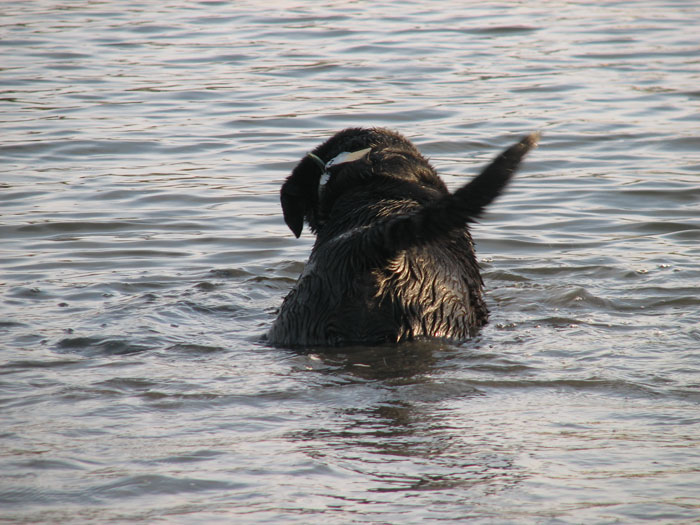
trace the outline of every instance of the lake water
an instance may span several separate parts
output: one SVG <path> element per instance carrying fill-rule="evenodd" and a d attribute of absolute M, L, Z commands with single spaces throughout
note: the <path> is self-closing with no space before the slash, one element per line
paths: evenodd
<path fill-rule="evenodd" d="M 3 1 L 0 22 L 0 254 L 0 521 L 14 523 L 455 523 L 698 523 L 700 517 L 700 5 L 695 1 L 465 2 L 153 2 Z M 281 220 L 279 185 L 302 155 L 341 127 L 384 125 L 406 134 L 429 156 L 451 189 L 460 186 L 504 146 L 534 129 L 544 135 L 507 192 L 473 228 L 492 316 L 478 337 L 462 344 L 430 343 L 307 354 L 269 347 L 259 340 L 303 267 L 313 241 L 310 232 L 297 241 Z"/>

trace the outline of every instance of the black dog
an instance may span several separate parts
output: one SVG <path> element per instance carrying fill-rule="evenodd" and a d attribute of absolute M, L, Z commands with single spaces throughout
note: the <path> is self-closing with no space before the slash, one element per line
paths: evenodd
<path fill-rule="evenodd" d="M 471 337 L 487 322 L 488 311 L 482 296 L 483 284 L 467 224 L 480 216 L 486 206 L 501 193 L 527 152 L 537 144 L 539 134 L 532 134 L 502 153 L 478 177 L 451 194 L 430 164 L 405 137 L 385 129 L 347 129 L 337 134 L 303 158 L 282 186 L 281 200 L 285 221 L 295 235 L 299 238 L 305 219 L 317 238 L 308 262 L 293 290 L 285 298 L 277 318 L 267 335 L 269 343 L 282 346 L 300 346 L 391 343 L 422 338 L 443 338 L 461 340 Z"/>

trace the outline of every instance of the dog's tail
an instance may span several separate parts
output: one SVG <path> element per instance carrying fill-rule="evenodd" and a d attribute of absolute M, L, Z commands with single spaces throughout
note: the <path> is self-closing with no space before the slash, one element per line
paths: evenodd
<path fill-rule="evenodd" d="M 516 171 L 520 163 L 528 152 L 537 145 L 541 133 L 535 132 L 525 137 L 520 141 L 503 152 L 476 177 L 470 182 L 453 193 L 446 204 L 450 211 L 466 222 L 470 222 L 481 216 L 486 207 L 501 194 Z"/>
<path fill-rule="evenodd" d="M 412 214 L 390 219 L 379 227 L 370 229 L 369 241 L 386 254 L 392 253 L 442 237 L 480 217 L 488 205 L 501 194 L 516 171 L 520 163 L 527 153 L 538 144 L 540 134 L 536 132 L 529 135 L 503 152 L 474 179 L 453 193 L 431 203 Z"/>

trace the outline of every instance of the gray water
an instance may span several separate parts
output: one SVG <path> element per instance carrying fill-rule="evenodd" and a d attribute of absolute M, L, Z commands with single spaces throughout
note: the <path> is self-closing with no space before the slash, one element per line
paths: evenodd
<path fill-rule="evenodd" d="M 486 2 L 101 2 L 3 1 L 0 19 L 0 233 L 0 521 L 16 523 L 491 523 L 697 523 L 700 519 L 700 145 L 700 6 L 694 1 Z M 269 347 L 260 340 L 308 256 L 314 238 L 307 232 L 297 241 L 282 221 L 278 187 L 301 156 L 335 131 L 353 125 L 384 125 L 408 135 L 429 157 L 452 189 L 460 186 L 504 146 L 529 131 L 542 130 L 543 138 L 508 191 L 473 230 L 493 315 L 477 338 L 462 344 L 430 343 L 307 354 Z"/>

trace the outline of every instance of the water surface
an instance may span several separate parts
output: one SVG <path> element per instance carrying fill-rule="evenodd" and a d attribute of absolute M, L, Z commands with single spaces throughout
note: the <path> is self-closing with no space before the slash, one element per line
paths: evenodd
<path fill-rule="evenodd" d="M 242 2 L 4 2 L 0 31 L 0 236 L 0 347 L 0 517 L 8 522 L 339 523 L 617 523 L 621 522 L 690 523 L 700 519 L 700 271 L 698 265 L 700 230 L 700 45 L 697 41 L 700 8 L 692 1 L 500 3 L 412 2 L 299 4 Z M 284 225 L 277 197 L 280 183 L 302 155 L 340 128 L 359 125 L 389 126 L 413 139 L 454 190 L 519 135 L 541 129 L 544 138 L 506 194 L 473 229 L 493 316 L 478 338 L 461 344 L 431 343 L 306 354 L 268 347 L 260 339 L 305 262 L 314 238 L 307 232 L 297 241 Z"/>

